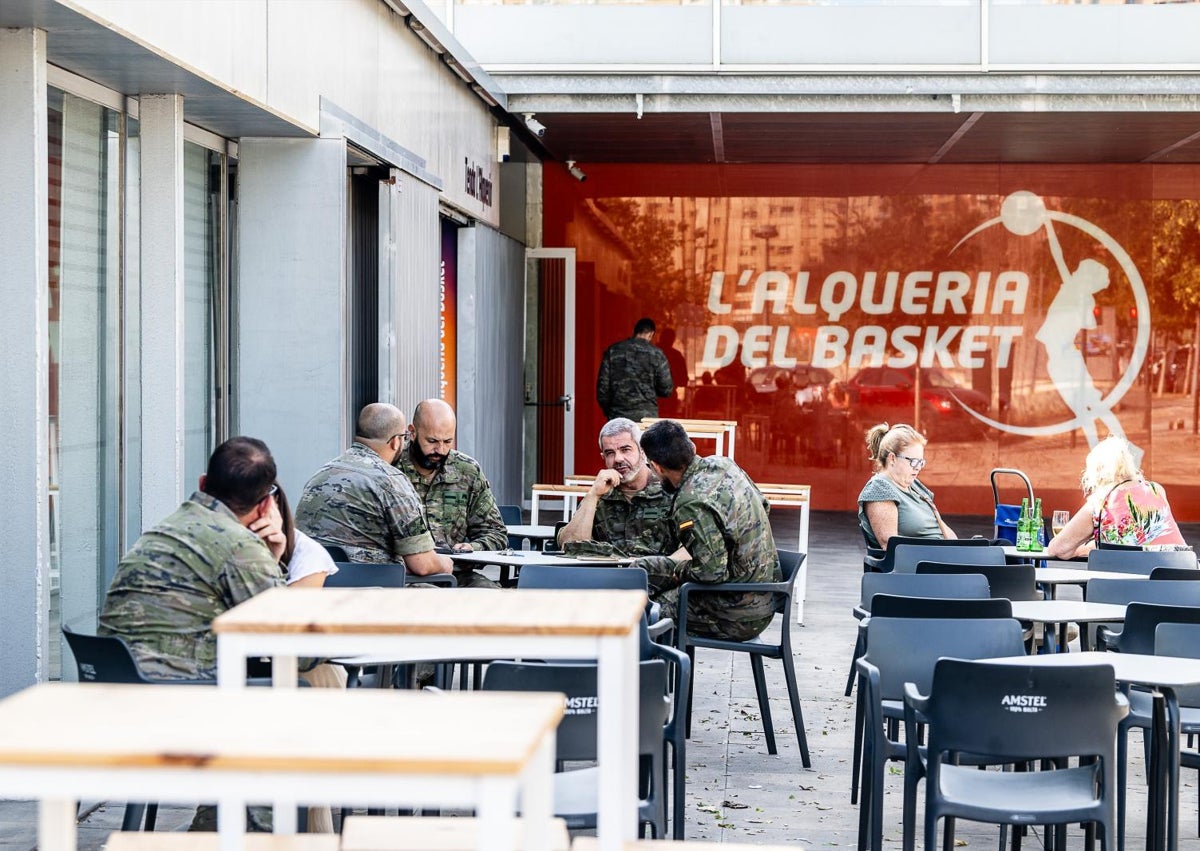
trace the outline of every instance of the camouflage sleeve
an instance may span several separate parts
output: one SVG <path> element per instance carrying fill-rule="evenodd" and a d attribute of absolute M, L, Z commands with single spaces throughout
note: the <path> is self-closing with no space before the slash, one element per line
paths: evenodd
<path fill-rule="evenodd" d="M 392 557 L 397 558 L 434 550 L 434 541 L 426 523 L 420 501 L 411 484 L 401 471 L 397 470 L 388 478 L 389 486 L 382 494 L 388 504 L 384 506 L 393 537 L 392 550 Z"/>
<path fill-rule="evenodd" d="M 596 392 L 596 398 L 598 403 L 606 416 L 610 408 L 611 398 L 611 386 L 610 363 L 609 353 L 606 351 L 602 359 L 597 379 Z"/>
<path fill-rule="evenodd" d="M 678 562 L 667 556 L 661 555 L 639 557 L 631 563 L 630 567 L 640 567 L 646 570 L 651 591 L 659 592 L 676 587 L 681 584 L 680 571 L 687 564 Z"/>
<path fill-rule="evenodd" d="M 481 474 L 471 490 L 469 506 L 467 540 L 474 550 L 500 550 L 508 547 L 508 534 L 491 489 L 486 477 Z"/>
<path fill-rule="evenodd" d="M 724 536 L 724 527 L 717 512 L 710 506 L 697 502 L 676 507 L 676 528 L 679 539 L 690 555 L 690 560 L 684 567 L 685 579 L 705 583 L 717 583 L 729 581 L 729 555 Z"/>
<path fill-rule="evenodd" d="M 665 355 L 659 349 L 655 349 L 656 356 L 655 383 L 655 391 L 658 397 L 668 397 L 675 391 L 674 383 L 671 375 L 670 366 Z"/>
<path fill-rule="evenodd" d="M 285 584 L 285 569 L 278 564 L 265 544 L 260 539 L 247 539 L 237 544 L 229 555 L 221 574 L 222 581 L 231 607 L 267 590 Z"/>

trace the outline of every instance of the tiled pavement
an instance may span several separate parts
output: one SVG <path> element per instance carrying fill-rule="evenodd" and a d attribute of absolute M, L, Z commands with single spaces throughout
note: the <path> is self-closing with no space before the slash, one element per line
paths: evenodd
<path fill-rule="evenodd" d="M 780 664 L 766 660 L 779 753 L 775 757 L 767 754 L 748 663 L 744 656 L 702 650 L 698 658 L 693 734 L 688 747 L 688 839 L 758 844 L 779 843 L 816 848 L 854 847 L 858 810 L 848 802 L 854 703 L 842 695 L 856 625 L 849 611 L 857 601 L 861 566 L 861 540 L 852 514 L 818 512 L 813 515 L 805 625 L 793 628 L 796 664 L 813 767 L 807 771 L 801 765 Z M 0 848 L 27 851 L 36 847 L 36 808 L 30 803 L 0 802 Z M 106 835 L 121 824 L 121 805 L 87 803 L 80 824 L 79 851 L 102 849 Z M 1142 850 L 1145 797 L 1141 768 L 1141 749 L 1134 740 L 1131 756 L 1129 851 Z M 1196 838 L 1197 786 L 1195 772 L 1184 771 L 1181 801 L 1181 850 L 1200 851 L 1200 839 Z M 885 847 L 899 848 L 902 778 L 897 767 L 886 780 Z M 993 827 L 959 822 L 959 847 L 995 847 L 997 832 Z M 160 829 L 184 828 L 191 815 L 188 808 L 168 807 L 159 816 Z M 774 519 L 777 541 L 795 541 L 795 513 L 780 511 Z M 988 533 L 987 521 L 979 518 L 951 518 L 958 534 Z M 1025 848 L 1041 848 L 1040 830 L 1025 839 Z M 1069 848 L 1083 848 L 1080 831 L 1071 831 Z M 1200 529 L 1184 529 L 1190 541 L 1200 537 Z"/>

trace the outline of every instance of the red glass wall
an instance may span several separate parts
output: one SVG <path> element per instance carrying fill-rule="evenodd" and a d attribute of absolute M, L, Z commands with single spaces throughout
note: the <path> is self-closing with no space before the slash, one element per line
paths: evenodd
<path fill-rule="evenodd" d="M 1080 505 L 1079 476 L 1090 444 L 1109 433 L 1123 434 L 1142 451 L 1145 474 L 1164 485 L 1179 519 L 1200 520 L 1196 344 L 1200 335 L 1200 168 L 1188 166 L 688 166 L 588 164 L 586 184 L 553 167 L 545 169 L 545 246 L 577 249 L 577 474 L 599 469 L 596 435 L 604 419 L 594 397 L 596 369 L 605 346 L 630 334 L 638 317 L 649 316 L 659 325 L 658 345 L 677 349 L 686 365 L 686 382 L 663 407 L 664 415 L 739 421 L 736 460 L 759 482 L 811 483 L 817 509 L 851 509 L 870 470 L 861 435 L 873 422 L 911 422 L 930 437 L 923 479 L 935 490 L 944 513 L 991 514 L 993 502 L 987 473 L 997 466 L 1025 470 L 1049 510 Z"/>

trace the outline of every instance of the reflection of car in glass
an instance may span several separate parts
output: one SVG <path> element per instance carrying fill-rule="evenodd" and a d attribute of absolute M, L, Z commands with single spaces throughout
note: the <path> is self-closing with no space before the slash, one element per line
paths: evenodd
<path fill-rule="evenodd" d="M 801 364 L 791 368 L 775 366 L 760 367 L 751 371 L 747 379 L 757 393 L 773 393 L 777 390 L 776 378 L 781 374 L 790 374 L 792 381 L 792 386 L 797 389 L 811 385 L 828 385 L 834 378 L 833 373 L 828 369 L 805 364 Z"/>
<path fill-rule="evenodd" d="M 1112 338 L 1107 334 L 1095 331 L 1086 333 L 1086 344 L 1084 340 L 1084 333 L 1080 334 L 1076 340 L 1075 345 L 1076 349 L 1084 350 L 1086 356 L 1095 356 L 1108 354 L 1112 347 Z"/>
<path fill-rule="evenodd" d="M 866 424 L 884 421 L 892 423 L 912 421 L 914 413 L 915 373 L 913 369 L 899 369 L 888 367 L 868 367 L 859 371 L 846 385 L 850 395 L 850 410 L 857 421 Z M 921 405 L 920 428 L 928 436 L 972 432 L 982 425 L 961 407 L 959 402 L 980 413 L 988 414 L 989 400 L 978 392 L 959 385 L 943 370 L 936 368 L 921 369 Z"/>

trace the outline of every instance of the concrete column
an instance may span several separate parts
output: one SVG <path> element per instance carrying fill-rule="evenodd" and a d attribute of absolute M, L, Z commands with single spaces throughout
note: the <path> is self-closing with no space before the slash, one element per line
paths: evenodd
<path fill-rule="evenodd" d="M 0 698 L 46 678 L 48 665 L 50 572 L 48 459 L 48 181 L 46 52 L 44 31 L 31 29 L 0 29 L 0 188 L 0 314 L 0 428 L 0 493 L 8 494 L 4 511 L 0 512 L 0 541 L 4 541 L 4 558 L 0 560 L 0 587 L 4 587 L 4 617 L 0 619 Z"/>
<path fill-rule="evenodd" d="M 140 269 L 141 485 L 141 515 L 144 528 L 152 525 L 177 508 L 183 497 L 193 489 L 197 471 L 184 471 L 184 222 L 183 99 L 178 94 L 139 96 L 140 169 Z"/>
<path fill-rule="evenodd" d="M 238 418 L 233 431 L 265 440 L 273 452 L 281 479 L 294 506 L 310 474 L 348 445 L 347 289 L 347 165 L 344 139 L 240 139 L 238 179 L 239 251 L 235 302 L 234 405 Z"/>

